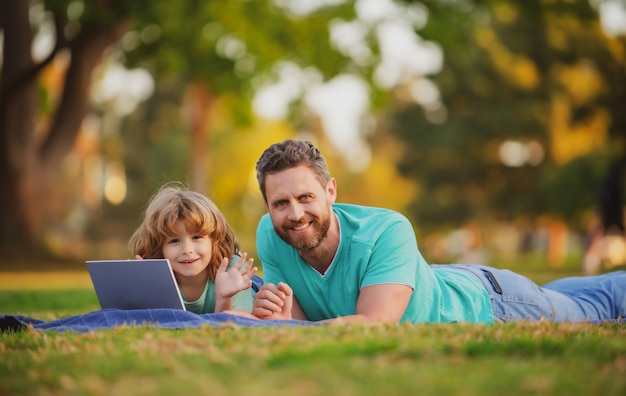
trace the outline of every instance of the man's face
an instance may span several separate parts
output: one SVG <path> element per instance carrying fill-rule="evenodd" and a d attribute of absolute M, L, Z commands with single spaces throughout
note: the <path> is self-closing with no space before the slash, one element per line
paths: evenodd
<path fill-rule="evenodd" d="M 332 206 L 336 197 L 336 182 L 332 178 L 326 186 L 322 186 L 311 169 L 305 166 L 300 166 L 266 176 L 265 182 L 267 206 L 275 231 L 279 237 L 299 251 L 308 251 L 320 245 L 326 237 L 331 221 Z"/>

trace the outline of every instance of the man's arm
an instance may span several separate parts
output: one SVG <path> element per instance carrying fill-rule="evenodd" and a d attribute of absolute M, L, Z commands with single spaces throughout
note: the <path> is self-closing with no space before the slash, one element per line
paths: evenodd
<path fill-rule="evenodd" d="M 369 323 L 399 323 L 408 305 L 413 290 L 409 286 L 398 284 L 380 284 L 364 287 L 361 291 L 357 303 L 355 314 L 321 321 L 327 323 L 346 323 L 350 322 Z M 289 320 L 293 319 L 308 320 L 289 286 L 281 282 L 278 286 L 271 284 L 264 285 L 255 296 L 253 315 L 263 319 L 276 319 Z"/>
<path fill-rule="evenodd" d="M 325 320 L 322 322 L 329 323 L 347 323 L 351 322 L 366 323 L 399 323 L 408 305 L 413 289 L 407 285 L 397 284 L 379 284 L 364 287 L 361 291 L 357 300 L 356 313 L 352 315 Z"/>

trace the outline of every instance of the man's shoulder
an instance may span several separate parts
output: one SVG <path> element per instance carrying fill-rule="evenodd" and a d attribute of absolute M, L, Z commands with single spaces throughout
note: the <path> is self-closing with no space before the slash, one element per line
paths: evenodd
<path fill-rule="evenodd" d="M 408 219 L 403 215 L 395 210 L 379 207 L 339 203 L 334 203 L 333 208 L 334 212 L 339 216 L 343 217 L 348 220 L 359 222 L 367 222 L 372 221 L 380 223 L 399 221 L 408 222 Z"/>
<path fill-rule="evenodd" d="M 262 215 L 259 221 L 259 225 L 270 223 L 271 225 L 271 219 L 269 215 L 269 213 L 266 213 Z"/>
<path fill-rule="evenodd" d="M 257 226 L 257 234 L 262 234 L 270 232 L 268 231 L 273 231 L 273 225 L 269 213 L 265 213 L 260 219 Z"/>
<path fill-rule="evenodd" d="M 384 208 L 346 204 L 334 204 L 333 209 L 339 221 L 343 237 L 348 238 L 354 241 L 374 241 L 386 234 L 407 234 L 412 230 L 412 226 L 408 219 L 403 215 L 396 211 Z"/>

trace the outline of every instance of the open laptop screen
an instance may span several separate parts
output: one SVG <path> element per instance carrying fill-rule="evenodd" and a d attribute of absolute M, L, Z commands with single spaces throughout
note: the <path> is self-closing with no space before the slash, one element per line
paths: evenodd
<path fill-rule="evenodd" d="M 172 270 L 168 260 L 164 259 L 146 259 L 144 260 L 95 260 L 86 262 L 89 273 L 102 309 L 110 308 L 125 309 L 170 308 L 186 310 Z"/>

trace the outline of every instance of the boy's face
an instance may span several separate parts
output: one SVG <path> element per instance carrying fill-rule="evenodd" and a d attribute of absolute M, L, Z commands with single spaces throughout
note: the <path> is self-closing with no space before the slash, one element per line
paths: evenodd
<path fill-rule="evenodd" d="M 320 245 L 326 238 L 331 222 L 332 205 L 336 198 L 336 183 L 334 179 L 330 180 L 326 186 L 322 186 L 312 170 L 305 166 L 299 166 L 276 173 L 267 175 L 265 180 L 266 196 L 266 206 L 270 215 L 275 231 L 279 237 L 299 251 L 308 251 Z"/>
<path fill-rule="evenodd" d="M 178 221 L 175 226 L 176 234 L 165 239 L 163 247 L 163 256 L 170 261 L 173 270 L 177 276 L 192 277 L 202 274 L 208 275 L 208 268 L 212 255 L 212 241 L 208 235 L 202 235 L 195 233 L 191 233 L 187 230 L 183 221 Z"/>

